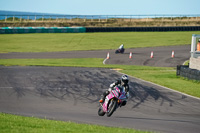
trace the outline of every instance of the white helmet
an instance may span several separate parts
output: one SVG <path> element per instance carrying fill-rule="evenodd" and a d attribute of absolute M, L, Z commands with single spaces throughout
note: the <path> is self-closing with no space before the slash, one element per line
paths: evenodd
<path fill-rule="evenodd" d="M 127 75 L 123 75 L 121 79 L 121 81 L 124 83 L 122 84 L 127 84 L 129 80 L 129 79 Z"/>

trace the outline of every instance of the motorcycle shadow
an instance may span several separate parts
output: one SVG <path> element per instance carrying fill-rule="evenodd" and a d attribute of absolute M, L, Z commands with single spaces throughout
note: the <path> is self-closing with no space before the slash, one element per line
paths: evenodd
<path fill-rule="evenodd" d="M 146 101 L 148 101 L 153 98 L 155 102 L 156 101 L 163 101 L 168 102 L 170 106 L 173 106 L 174 101 L 168 97 L 168 96 L 156 89 L 152 87 L 142 85 L 135 82 L 133 82 L 130 84 L 130 88 L 132 88 L 129 92 L 130 94 L 129 103 L 130 101 L 134 103 L 133 107 L 131 108 L 136 108 Z M 164 104 L 162 103 L 158 104 L 162 106 Z"/>

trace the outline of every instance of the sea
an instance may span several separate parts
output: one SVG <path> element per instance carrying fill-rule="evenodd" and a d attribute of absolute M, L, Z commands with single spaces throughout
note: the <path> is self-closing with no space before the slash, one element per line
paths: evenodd
<path fill-rule="evenodd" d="M 148 18 L 160 18 L 167 17 L 165 18 L 180 17 L 200 17 L 200 14 L 185 14 L 155 14 L 153 15 L 149 14 L 143 15 L 139 14 L 131 15 L 83 15 L 67 14 L 63 14 L 47 13 L 29 12 L 11 11 L 0 10 L 0 20 L 4 20 L 9 18 L 13 18 L 13 15 L 15 18 L 30 19 L 34 20 L 37 19 L 42 19 L 40 18 L 46 19 L 50 19 L 48 18 L 55 19 L 63 19 L 61 18 L 70 19 L 76 18 L 85 19 L 101 19 L 118 18 L 127 18 L 132 19 L 137 18 L 135 19 Z"/>
<path fill-rule="evenodd" d="M 61 18 L 65 18 L 69 19 L 78 18 L 95 19 L 98 19 L 113 18 L 117 16 L 118 16 L 119 19 L 120 16 L 123 17 L 120 15 L 108 15 L 110 16 L 106 15 L 82 15 L 66 14 L 62 14 L 46 13 L 30 12 L 26 12 L 14 11 L 10 11 L 0 10 L 0 20 L 4 20 L 6 18 L 12 17 L 10 18 L 14 17 L 13 16 L 18 18 L 29 19 L 33 19 L 34 21 L 35 17 L 37 17 L 36 19 L 44 17 L 42 18 L 46 19 L 53 18 L 51 19 Z"/>

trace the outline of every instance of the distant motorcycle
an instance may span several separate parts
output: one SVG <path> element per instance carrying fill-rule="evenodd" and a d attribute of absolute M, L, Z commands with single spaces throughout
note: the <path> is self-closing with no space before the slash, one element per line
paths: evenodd
<path fill-rule="evenodd" d="M 115 52 L 116 54 L 121 53 L 123 54 L 125 50 L 124 48 L 120 49 L 117 49 Z"/>
<path fill-rule="evenodd" d="M 100 103 L 100 107 L 98 111 L 98 115 L 100 116 L 104 116 L 106 113 L 108 118 L 109 117 L 110 117 L 116 109 L 122 105 L 123 101 L 124 101 L 128 98 L 126 98 L 126 94 L 123 90 L 122 92 L 123 89 L 117 86 L 112 90 L 111 90 L 110 94 L 107 95 L 105 99 L 104 103 Z"/>

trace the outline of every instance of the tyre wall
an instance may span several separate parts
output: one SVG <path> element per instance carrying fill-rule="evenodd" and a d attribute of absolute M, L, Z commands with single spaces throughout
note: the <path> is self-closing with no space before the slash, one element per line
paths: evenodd
<path fill-rule="evenodd" d="M 127 32 L 125 31 L 130 32 L 145 32 L 148 31 L 146 32 L 150 31 L 148 32 L 161 31 L 200 31 L 200 26 L 186 26 L 184 27 L 88 27 L 86 28 L 86 32 Z"/>
<path fill-rule="evenodd" d="M 184 27 L 0 27 L 0 34 L 17 34 L 22 33 L 20 34 L 27 33 L 76 33 L 93 32 L 145 32 L 168 31 L 200 31 L 200 26 L 186 26 Z"/>
<path fill-rule="evenodd" d="M 182 65 L 178 65 L 177 68 L 177 76 L 179 76 L 187 78 L 192 80 L 196 80 L 200 81 L 200 70 L 194 69 L 189 68 L 189 66 Z"/>

